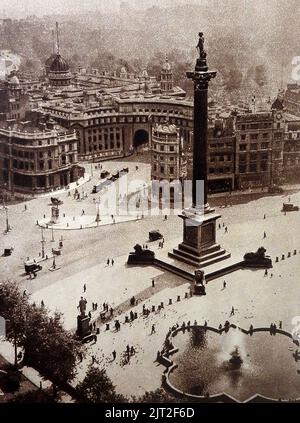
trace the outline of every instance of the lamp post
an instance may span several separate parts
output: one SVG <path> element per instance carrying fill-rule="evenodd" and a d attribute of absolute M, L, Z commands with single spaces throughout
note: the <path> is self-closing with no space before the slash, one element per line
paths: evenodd
<path fill-rule="evenodd" d="M 100 217 L 100 199 L 97 199 L 96 204 L 96 208 L 97 212 L 96 217 L 97 226 L 99 226 L 99 221 L 101 220 Z"/>
<path fill-rule="evenodd" d="M 46 257 L 45 256 L 44 245 L 45 243 L 44 234 L 43 230 L 44 232 L 44 228 L 42 226 L 41 229 L 41 234 L 42 240 L 41 238 L 42 252 L 42 258 Z"/>

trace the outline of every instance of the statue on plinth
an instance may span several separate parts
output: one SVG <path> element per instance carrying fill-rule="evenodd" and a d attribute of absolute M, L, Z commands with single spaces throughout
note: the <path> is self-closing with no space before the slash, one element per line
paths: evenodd
<path fill-rule="evenodd" d="M 194 290 L 194 294 L 197 295 L 206 295 L 206 292 L 204 284 L 205 280 L 205 276 L 203 271 L 199 269 L 195 271 L 194 276 L 194 283 L 195 281 Z"/>
<path fill-rule="evenodd" d="M 206 53 L 204 49 L 204 42 L 205 40 L 202 32 L 199 32 L 199 38 L 198 43 L 196 47 L 197 50 L 199 54 L 200 59 L 201 58 L 205 55 L 206 55 Z"/>
<path fill-rule="evenodd" d="M 82 297 L 81 298 L 79 302 L 78 308 L 80 311 L 80 315 L 81 317 L 85 317 L 86 315 L 87 300 Z"/>

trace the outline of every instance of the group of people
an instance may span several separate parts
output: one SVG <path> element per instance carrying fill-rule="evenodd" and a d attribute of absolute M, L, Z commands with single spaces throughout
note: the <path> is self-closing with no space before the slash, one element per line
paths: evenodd
<path fill-rule="evenodd" d="M 107 261 L 107 266 L 110 266 L 111 263 L 111 266 L 114 266 L 114 259 L 112 258 L 113 259 L 108 258 Z"/>

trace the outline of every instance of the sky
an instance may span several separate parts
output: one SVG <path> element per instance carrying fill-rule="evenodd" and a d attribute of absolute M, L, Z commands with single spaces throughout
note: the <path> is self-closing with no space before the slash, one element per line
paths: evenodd
<path fill-rule="evenodd" d="M 120 4 L 123 0 L 52 0 L 48 1 L 42 0 L 0 0 L 0 13 L 2 16 L 4 10 L 7 18 L 24 17 L 34 14 L 38 16 L 49 14 L 64 14 L 93 11 L 97 9 L 104 12 L 118 11 Z M 200 3 L 204 0 L 125 0 L 127 4 L 136 7 L 143 7 L 155 5 L 158 6 L 168 6 L 172 4 L 196 3 Z"/>

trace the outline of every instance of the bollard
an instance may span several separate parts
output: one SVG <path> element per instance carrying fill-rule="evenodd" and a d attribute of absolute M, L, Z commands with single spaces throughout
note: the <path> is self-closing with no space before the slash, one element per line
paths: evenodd
<path fill-rule="evenodd" d="M 180 300 L 180 296 L 178 294 L 177 298 L 177 302 L 181 301 Z"/>
<path fill-rule="evenodd" d="M 286 255 L 282 254 L 282 260 L 285 260 L 285 256 Z"/>
<path fill-rule="evenodd" d="M 279 261 L 279 257 L 276 257 L 276 261 L 274 262 L 278 263 Z"/>
<path fill-rule="evenodd" d="M 172 305 L 172 299 L 169 299 L 169 305 Z"/>
<path fill-rule="evenodd" d="M 185 295 L 185 299 L 189 298 L 188 297 L 188 292 L 186 292 Z"/>
<path fill-rule="evenodd" d="M 155 306 L 153 304 L 152 308 L 152 312 L 156 311 L 155 310 Z"/>
<path fill-rule="evenodd" d="M 164 309 L 164 303 L 162 301 L 160 305 L 162 309 L 163 307 Z"/>
<path fill-rule="evenodd" d="M 106 323 L 106 331 L 110 329 L 110 327 L 109 323 Z"/>

